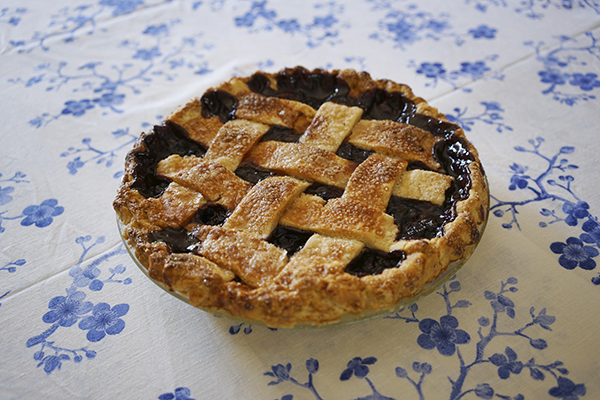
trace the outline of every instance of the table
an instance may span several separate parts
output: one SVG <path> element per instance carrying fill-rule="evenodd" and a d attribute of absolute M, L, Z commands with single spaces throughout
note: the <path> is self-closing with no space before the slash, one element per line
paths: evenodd
<path fill-rule="evenodd" d="M 206 0 L 200 1 L 122 0 L 73 1 L 5 0 L 0 8 L 0 86 L 2 93 L 2 154 L 0 164 L 0 398 L 97 399 L 439 399 L 600 399 L 600 358 L 598 308 L 600 301 L 600 199 L 597 151 L 600 144 L 595 118 L 600 114 L 600 3 L 596 0 L 440 0 L 284 1 Z M 464 128 L 480 154 L 491 189 L 491 215 L 480 246 L 459 273 L 431 295 L 396 313 L 361 323 L 319 329 L 279 330 L 223 319 L 195 309 L 158 288 L 135 265 L 122 245 L 111 204 L 122 174 L 124 157 L 140 133 L 160 121 L 177 107 L 231 76 L 246 76 L 259 69 L 273 71 L 298 65 L 313 68 L 368 70 L 374 77 L 403 82 Z"/>

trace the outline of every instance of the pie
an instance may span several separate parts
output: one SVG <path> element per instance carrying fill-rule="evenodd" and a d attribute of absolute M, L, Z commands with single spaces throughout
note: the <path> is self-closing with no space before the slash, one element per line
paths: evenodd
<path fill-rule="evenodd" d="M 200 308 L 218 314 L 278 327 L 334 324 L 346 317 L 391 310 L 402 300 L 413 298 L 449 268 L 468 259 L 480 240 L 489 212 L 489 189 L 477 151 L 467 140 L 462 129 L 448 120 L 405 85 L 372 78 L 368 73 L 351 70 L 310 70 L 298 66 L 275 73 L 257 72 L 248 77 L 230 79 L 176 110 L 162 124 L 141 135 L 126 158 L 124 176 L 113 204 L 122 227 L 122 235 L 135 257 L 154 281 Z"/>

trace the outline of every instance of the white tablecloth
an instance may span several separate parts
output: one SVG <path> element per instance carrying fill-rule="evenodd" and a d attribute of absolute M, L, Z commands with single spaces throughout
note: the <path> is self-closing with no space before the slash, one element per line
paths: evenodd
<path fill-rule="evenodd" d="M 295 1 L 25 0 L 1 1 L 0 10 L 1 157 L 0 162 L 0 399 L 8 399 L 370 399 L 600 399 L 600 322 L 597 316 L 600 303 L 600 199 L 598 167 L 600 96 L 600 3 L 596 0 L 431 0 Z M 241 324 L 200 311 L 160 290 L 136 267 L 121 243 L 112 206 L 126 154 L 137 136 L 177 107 L 231 76 L 245 76 L 259 69 L 273 72 L 298 65 L 313 68 L 368 70 L 375 78 L 388 78 L 406 84 L 464 128 L 481 155 L 492 191 L 492 213 L 480 246 L 456 277 L 416 304 L 393 315 L 346 326 L 303 330 L 274 330 L 245 323 Z"/>

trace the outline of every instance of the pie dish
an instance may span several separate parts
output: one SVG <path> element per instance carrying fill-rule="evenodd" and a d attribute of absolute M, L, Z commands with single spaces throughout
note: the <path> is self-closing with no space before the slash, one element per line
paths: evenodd
<path fill-rule="evenodd" d="M 391 311 L 425 293 L 469 258 L 482 236 L 489 210 L 489 189 L 476 149 L 468 142 L 462 129 L 414 94 L 408 86 L 352 70 L 310 70 L 298 67 L 274 73 L 257 72 L 249 77 L 235 78 L 210 89 L 171 114 L 162 124 L 141 135 L 126 158 L 124 175 L 114 203 L 124 241 L 149 277 L 190 304 L 217 314 L 259 322 L 271 327 L 320 326 Z"/>

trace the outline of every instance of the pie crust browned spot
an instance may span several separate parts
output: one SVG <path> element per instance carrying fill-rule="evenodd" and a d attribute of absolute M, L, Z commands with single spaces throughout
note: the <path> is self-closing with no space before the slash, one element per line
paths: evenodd
<path fill-rule="evenodd" d="M 408 86 L 387 80 L 375 80 L 366 72 L 310 70 L 298 67 L 274 73 L 258 72 L 249 77 L 236 78 L 210 89 L 169 116 L 164 123 L 141 135 L 126 158 L 124 176 L 114 203 L 126 243 L 152 279 L 197 307 L 219 314 L 260 322 L 272 327 L 333 324 L 347 317 L 390 311 L 404 299 L 412 299 L 452 267 L 468 259 L 481 237 L 488 216 L 489 191 L 477 151 L 467 140 L 462 129 L 414 94 Z"/>

